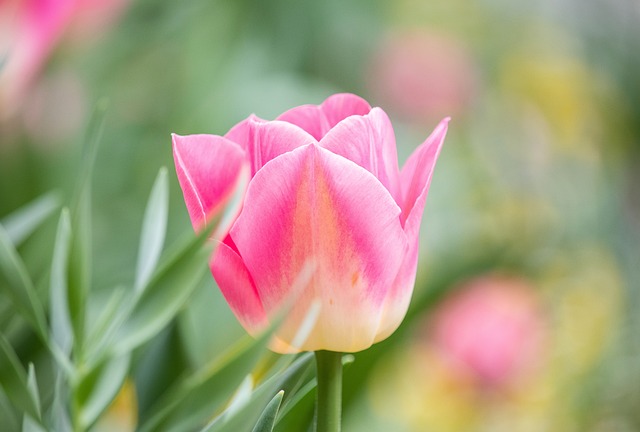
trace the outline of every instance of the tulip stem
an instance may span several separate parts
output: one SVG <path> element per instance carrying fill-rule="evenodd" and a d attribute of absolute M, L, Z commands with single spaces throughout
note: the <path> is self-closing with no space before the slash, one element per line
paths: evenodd
<path fill-rule="evenodd" d="M 316 407 L 315 432 L 340 432 L 341 428 L 342 388 L 342 353 L 329 351 L 315 351 L 317 374 L 317 390 Z"/>

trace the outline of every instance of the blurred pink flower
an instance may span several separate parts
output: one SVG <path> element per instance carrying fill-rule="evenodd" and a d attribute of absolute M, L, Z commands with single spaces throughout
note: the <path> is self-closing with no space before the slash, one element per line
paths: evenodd
<path fill-rule="evenodd" d="M 463 43 L 450 36 L 438 34 L 424 30 L 405 31 L 390 34 L 378 47 L 372 60 L 368 79 L 370 92 L 386 106 L 413 121 L 423 122 L 441 118 L 445 115 L 459 116 L 469 109 L 476 87 L 476 73 L 473 60 Z"/>
<path fill-rule="evenodd" d="M 430 328 L 435 344 L 444 356 L 458 365 L 470 370 L 484 385 L 501 385 L 519 376 L 537 363 L 543 352 L 543 341 L 544 319 L 536 292 L 523 280 L 492 275 L 473 280 L 459 289 L 439 307 Z"/>
<path fill-rule="evenodd" d="M 329 98 L 320 105 L 305 105 L 287 111 L 275 121 L 266 121 L 252 116 L 233 127 L 224 137 L 211 135 L 173 136 L 173 144 L 176 169 L 193 225 L 197 228 L 225 194 L 241 160 L 250 165 L 251 177 L 242 210 L 225 241 L 219 245 L 211 266 L 214 277 L 233 311 L 247 331 L 254 334 L 264 328 L 273 314 L 291 297 L 293 282 L 310 259 L 315 263 L 315 271 L 309 285 L 301 292 L 286 321 L 278 331 L 274 350 L 282 352 L 324 350 L 351 352 L 360 351 L 389 336 L 401 322 L 409 304 L 417 268 L 419 228 L 433 170 L 447 130 L 448 119 L 444 119 L 399 171 L 393 128 L 386 114 L 355 95 L 339 94 Z M 299 347 L 292 340 L 310 307 L 315 304 L 320 306 L 318 318 L 306 341 Z"/>
<path fill-rule="evenodd" d="M 81 38 L 87 37 L 89 27 L 92 35 L 96 35 L 122 11 L 128 0 L 3 0 L 0 5 L 0 115 L 8 115 L 17 111 L 25 94 L 45 64 L 54 49 L 69 28 L 85 28 L 84 34 L 76 33 Z"/>

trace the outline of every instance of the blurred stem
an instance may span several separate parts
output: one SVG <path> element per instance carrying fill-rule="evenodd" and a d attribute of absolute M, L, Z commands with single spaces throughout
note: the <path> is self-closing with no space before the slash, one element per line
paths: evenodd
<path fill-rule="evenodd" d="M 341 428 L 342 386 L 342 354 L 337 352 L 327 351 L 316 351 L 317 379 L 316 418 L 315 432 L 340 432 Z"/>

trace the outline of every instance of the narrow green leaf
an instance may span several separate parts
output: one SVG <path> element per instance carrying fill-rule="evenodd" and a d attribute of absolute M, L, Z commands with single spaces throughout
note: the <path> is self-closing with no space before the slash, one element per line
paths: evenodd
<path fill-rule="evenodd" d="M 69 390 L 67 386 L 67 381 L 62 373 L 59 371 L 56 375 L 54 387 L 54 396 L 51 405 L 50 414 L 52 427 L 51 430 L 58 431 L 71 431 L 72 427 L 67 406 L 68 394 Z"/>
<path fill-rule="evenodd" d="M 156 430 L 171 431 L 189 430 L 205 423 L 220 406 L 228 400 L 248 373 L 254 368 L 272 335 L 272 331 L 267 331 L 258 339 L 253 339 L 247 336 L 223 356 L 216 358 L 203 368 L 181 380 L 174 386 L 170 388 L 152 409 L 148 420 L 139 427 L 141 432 Z"/>
<path fill-rule="evenodd" d="M 261 415 L 252 431 L 253 432 L 272 432 L 275 425 L 279 410 L 283 399 L 284 391 L 279 391 L 272 399 L 267 405 Z"/>
<path fill-rule="evenodd" d="M 283 358 L 277 373 L 262 383 L 253 393 L 249 401 L 240 409 L 231 410 L 227 409 L 206 427 L 202 432 L 234 432 L 240 430 L 248 430 L 255 426 L 261 412 L 274 393 L 281 391 L 287 396 L 285 402 L 295 396 L 310 375 L 313 365 L 313 357 L 312 353 L 306 353 L 291 363 L 293 356 Z"/>
<path fill-rule="evenodd" d="M 82 350 L 84 338 L 84 329 L 87 297 L 89 291 L 91 264 L 91 219 L 90 191 L 87 191 L 82 201 L 71 216 L 71 238 L 68 267 L 67 288 L 67 294 L 69 313 L 73 330 L 75 343 L 74 349 Z"/>
<path fill-rule="evenodd" d="M 79 418 L 82 429 L 88 429 L 111 403 L 118 393 L 123 384 L 129 370 L 130 360 L 130 355 L 126 354 L 122 356 L 108 359 L 83 378 L 75 393 L 76 403 L 80 413 Z"/>
<path fill-rule="evenodd" d="M 55 243 L 50 278 L 50 317 L 53 340 L 66 357 L 70 354 L 73 341 L 73 331 L 69 311 L 68 288 L 68 271 L 71 236 L 70 216 L 67 209 L 63 209 L 58 226 Z"/>
<path fill-rule="evenodd" d="M 53 193 L 48 193 L 36 199 L 19 209 L 4 217 L 0 223 L 3 225 L 11 242 L 17 247 L 39 227 L 59 206 L 60 200 L 57 194 Z"/>
<path fill-rule="evenodd" d="M 126 317 L 126 309 L 125 302 L 132 300 L 130 299 L 124 286 L 117 286 L 113 290 L 106 302 L 101 301 L 101 308 L 93 324 L 89 329 L 89 336 L 85 348 L 85 357 L 87 362 L 92 362 L 99 359 L 104 350 L 110 342 L 114 333 L 124 321 Z"/>
<path fill-rule="evenodd" d="M 27 321 L 41 338 L 46 341 L 46 322 L 43 307 L 39 300 L 32 281 L 29 276 L 23 261 L 19 256 L 16 250 L 3 227 L 0 225 L 0 288 L 4 288 L 8 298 L 10 299 L 16 309 Z"/>
<path fill-rule="evenodd" d="M 86 303 L 91 277 L 91 248 L 92 240 L 91 217 L 91 180 L 99 143 L 102 135 L 107 105 L 105 101 L 100 101 L 97 105 L 89 124 L 85 135 L 79 176 L 77 182 L 77 186 L 71 206 L 71 245 L 69 262 L 68 285 L 68 299 L 69 309 L 75 340 L 74 349 L 81 351 L 85 336 L 84 331 L 86 308 Z"/>
<path fill-rule="evenodd" d="M 30 363 L 28 371 L 27 386 L 32 398 L 35 402 L 38 414 L 41 418 L 41 407 L 36 377 L 35 373 L 35 369 L 32 363 Z M 22 432 L 46 432 L 45 428 L 32 418 L 29 414 L 25 413 L 23 420 Z"/>
<path fill-rule="evenodd" d="M 168 188 L 167 172 L 166 168 L 162 168 L 159 173 L 154 183 L 145 212 L 142 228 L 138 257 L 134 290 L 139 291 L 146 286 L 156 266 L 161 253 L 165 237 L 168 213 L 168 199 L 169 195 Z"/>
<path fill-rule="evenodd" d="M 27 373 L 24 369 L 11 345 L 1 333 L 0 336 L 0 384 L 4 389 L 9 398 L 16 407 L 31 416 L 33 419 L 40 420 L 38 405 L 32 396 L 28 383 Z"/>
<path fill-rule="evenodd" d="M 190 296 L 208 268 L 208 262 L 212 252 L 212 245 L 202 245 L 200 240 L 196 245 L 190 245 L 182 254 L 159 269 L 135 305 L 129 317 L 120 328 L 116 337 L 115 351 L 119 353 L 129 352 L 155 336 L 162 328 L 172 320 Z"/>
<path fill-rule="evenodd" d="M 82 152 L 79 175 L 77 181 L 77 188 L 74 196 L 72 209 L 75 208 L 82 199 L 83 192 L 90 183 L 94 167 L 100 141 L 104 130 L 104 126 L 108 104 L 107 100 L 103 99 L 96 104 L 83 138 L 82 147 Z"/>
<path fill-rule="evenodd" d="M 29 363 L 27 379 L 27 387 L 32 398 L 35 403 L 38 416 L 38 418 L 41 418 L 41 406 L 36 375 L 35 374 L 35 369 L 33 363 Z"/>

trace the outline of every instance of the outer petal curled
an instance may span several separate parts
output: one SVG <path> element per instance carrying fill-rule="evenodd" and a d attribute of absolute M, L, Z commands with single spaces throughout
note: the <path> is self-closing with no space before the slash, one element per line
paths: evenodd
<path fill-rule="evenodd" d="M 194 228 L 198 229 L 202 224 L 207 222 L 209 215 L 217 212 L 230 196 L 246 163 L 244 152 L 238 145 L 222 137 L 213 135 L 197 135 L 181 136 L 173 134 L 173 151 L 178 179 L 183 192 L 188 212 Z"/>
<path fill-rule="evenodd" d="M 370 105 L 363 99 L 353 94 L 344 93 L 330 96 L 320 105 L 305 105 L 293 108 L 280 115 L 277 119 L 283 121 L 296 125 L 303 129 L 313 136 L 316 140 L 320 140 L 337 124 L 347 117 L 354 115 L 366 115 L 371 109 Z"/>
<path fill-rule="evenodd" d="M 432 133 L 413 153 L 406 162 L 401 171 L 400 176 L 403 195 L 402 216 L 403 225 L 410 224 L 415 225 L 409 228 L 419 230 L 420 222 L 424 208 L 429 187 L 434 168 L 446 135 L 450 118 L 444 118 Z"/>
<path fill-rule="evenodd" d="M 288 296 L 295 277 L 310 257 L 317 265 L 311 284 L 303 293 L 278 335 L 286 343 L 290 342 L 311 303 L 317 299 L 321 306 L 320 316 L 302 350 L 324 349 L 353 352 L 368 348 L 374 340 L 383 301 L 397 273 L 407 248 L 407 241 L 399 221 L 399 208 L 389 193 L 372 174 L 350 161 L 312 144 L 280 156 L 264 166 L 255 176 L 248 189 L 244 208 L 230 233 L 255 283 L 266 311 L 276 310 Z"/>
<path fill-rule="evenodd" d="M 384 339 L 394 332 L 401 322 L 405 315 L 410 302 L 416 275 L 418 259 L 420 224 L 434 167 L 446 134 L 449 118 L 445 118 L 423 144 L 417 148 L 407 161 L 400 174 L 404 200 L 402 220 L 409 244 L 408 250 L 395 281 L 385 300 L 384 311 L 381 320 L 376 342 Z"/>
<path fill-rule="evenodd" d="M 402 204 L 399 182 L 399 176 L 395 135 L 390 120 L 384 111 L 379 108 L 373 108 L 366 116 L 352 116 L 342 121 L 327 133 L 321 141 L 321 146 L 356 163 L 375 175 L 391 194 L 398 204 Z"/>

